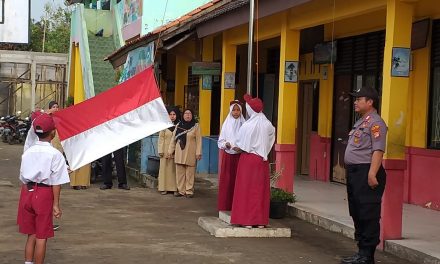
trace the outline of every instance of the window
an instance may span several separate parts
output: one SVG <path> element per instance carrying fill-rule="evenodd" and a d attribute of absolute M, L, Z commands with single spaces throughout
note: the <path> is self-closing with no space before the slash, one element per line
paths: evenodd
<path fill-rule="evenodd" d="M 434 19 L 432 29 L 433 30 L 432 37 L 431 67 L 430 103 L 429 108 L 429 116 L 428 123 L 429 127 L 428 134 L 428 144 L 427 144 L 429 148 L 440 149 L 440 20 L 435 20 Z"/>

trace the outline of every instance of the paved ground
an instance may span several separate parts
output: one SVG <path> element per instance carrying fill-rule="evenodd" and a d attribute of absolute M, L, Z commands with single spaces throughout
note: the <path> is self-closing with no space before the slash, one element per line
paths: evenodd
<path fill-rule="evenodd" d="M 61 228 L 49 242 L 46 263 L 92 263 L 96 264 L 105 263 L 281 263 L 316 263 L 321 264 L 338 263 L 341 255 L 351 254 L 355 247 L 353 241 L 340 235 L 326 231 L 295 218 L 285 219 L 282 223 L 293 228 L 293 236 L 289 239 L 224 239 L 212 237 L 197 225 L 198 216 L 215 216 L 216 192 L 211 183 L 203 180 L 198 180 L 195 199 L 175 198 L 170 195 L 162 196 L 154 190 L 135 187 L 130 191 L 115 190 L 101 191 L 95 186 L 87 190 L 75 191 L 65 187 L 62 192 L 63 219 L 59 221 Z M 0 143 L 0 263 L 22 263 L 23 248 L 25 241 L 25 236 L 19 234 L 15 225 L 16 210 L 19 190 L 17 177 L 22 146 L 17 145 L 11 146 Z M 378 263 L 409 264 L 405 261 L 380 252 L 377 257 Z"/>

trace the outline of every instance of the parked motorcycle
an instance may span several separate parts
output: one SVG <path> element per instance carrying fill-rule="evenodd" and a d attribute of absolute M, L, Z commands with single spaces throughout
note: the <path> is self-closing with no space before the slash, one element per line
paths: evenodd
<path fill-rule="evenodd" d="M 95 183 L 99 181 L 102 181 L 103 177 L 103 174 L 102 163 L 101 159 L 100 159 L 93 161 L 91 164 L 91 176 L 90 181 L 91 183 Z"/>
<path fill-rule="evenodd" d="M 19 123 L 16 129 L 16 135 L 13 137 L 21 143 L 24 143 L 26 139 L 28 133 L 31 127 L 31 122 L 29 117 L 26 117 L 25 119 L 20 122 Z"/>
<path fill-rule="evenodd" d="M 0 117 L 0 138 L 4 137 L 3 136 L 4 131 L 4 127 L 5 123 L 6 123 L 4 119 L 6 118 L 4 117 Z"/>
<path fill-rule="evenodd" d="M 16 116 L 12 115 L 13 116 L 10 116 L 9 115 L 4 118 L 5 124 L 4 122 L 3 128 L 2 141 L 5 143 L 13 144 L 13 135 L 15 132 L 16 122 L 17 124 Z"/>

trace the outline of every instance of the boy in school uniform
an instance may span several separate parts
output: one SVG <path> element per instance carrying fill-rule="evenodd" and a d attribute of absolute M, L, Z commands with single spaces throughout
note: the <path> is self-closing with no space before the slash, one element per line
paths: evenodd
<path fill-rule="evenodd" d="M 47 239 L 54 236 L 53 225 L 53 217 L 60 218 L 62 214 L 59 203 L 61 184 L 69 183 L 68 169 L 63 156 L 58 150 L 51 146 L 50 142 L 55 135 L 55 125 L 52 116 L 46 114 L 42 114 L 33 121 L 33 128 L 38 138 L 37 142 L 23 153 L 20 171 L 20 179 L 23 184 L 22 186 L 18 210 L 17 223 L 19 226 L 19 232 L 28 235 L 25 250 L 25 264 L 40 264 L 44 263 Z"/>

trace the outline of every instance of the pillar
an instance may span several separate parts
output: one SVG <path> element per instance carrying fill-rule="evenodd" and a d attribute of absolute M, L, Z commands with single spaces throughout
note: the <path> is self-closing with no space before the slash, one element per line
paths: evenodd
<path fill-rule="evenodd" d="M 285 61 L 299 61 L 299 48 L 300 32 L 297 30 L 290 30 L 287 25 L 287 17 L 286 15 L 281 27 L 280 54 L 279 98 L 278 109 L 278 118 L 277 141 L 275 146 L 276 156 L 276 167 L 277 171 L 282 170 L 282 174 L 277 183 L 277 187 L 293 192 L 293 182 L 296 171 L 296 133 L 298 109 L 298 82 L 285 82 Z M 296 73 L 299 74 L 298 68 Z"/>
<path fill-rule="evenodd" d="M 203 79 L 202 81 L 203 76 L 201 76 L 200 84 L 199 97 L 199 116 L 200 118 L 199 123 L 201 128 L 201 132 L 202 136 L 210 136 L 211 110 L 211 96 L 212 90 L 204 90 L 202 86 L 203 86 Z M 203 39 L 202 52 L 202 61 L 207 62 L 213 62 L 213 36 L 208 36 Z M 213 78 L 213 76 L 210 77 Z"/>
<path fill-rule="evenodd" d="M 387 174 L 387 183 L 382 202 L 381 238 L 382 244 L 379 246 L 383 248 L 383 240 L 398 239 L 402 238 L 402 221 L 404 178 L 404 172 L 406 168 L 405 151 L 405 146 L 407 115 L 409 82 L 409 77 L 394 77 L 391 75 L 392 67 L 392 56 L 393 48 L 410 48 L 411 42 L 411 32 L 413 16 L 413 9 L 412 4 L 398 0 L 387 0 L 386 35 L 383 70 L 383 83 L 381 115 L 388 127 L 387 144 L 384 160 L 384 164 Z"/>
<path fill-rule="evenodd" d="M 226 32 L 223 33 L 222 52 L 222 76 L 221 93 L 221 97 L 220 122 L 221 125 L 229 113 L 229 105 L 230 101 L 234 100 L 235 96 L 235 82 L 233 89 L 225 87 L 225 73 L 231 73 L 235 75 L 236 69 L 236 45 L 228 43 L 228 40 Z"/>
<path fill-rule="evenodd" d="M 74 74 L 74 78 L 75 78 L 73 83 L 74 85 L 73 96 L 74 100 L 74 104 L 77 104 L 84 101 L 85 99 L 85 93 L 83 80 L 82 65 L 79 46 L 76 45 L 75 48 Z"/>

